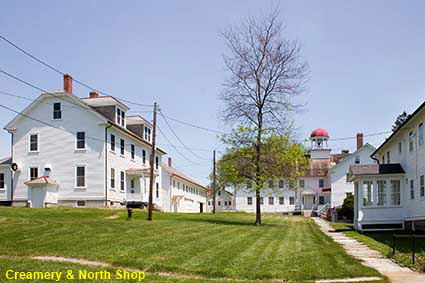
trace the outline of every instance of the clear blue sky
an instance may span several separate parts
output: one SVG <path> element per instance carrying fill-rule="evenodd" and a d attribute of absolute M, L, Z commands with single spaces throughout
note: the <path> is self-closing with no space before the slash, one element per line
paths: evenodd
<path fill-rule="evenodd" d="M 1 1 L 0 33 L 37 56 L 81 80 L 113 95 L 146 104 L 157 101 L 166 115 L 210 128 L 225 129 L 218 115 L 221 105 L 217 95 L 226 74 L 223 67 L 222 54 L 226 51 L 219 31 L 231 24 L 236 24 L 248 15 L 255 16 L 278 5 L 285 23 L 288 37 L 302 42 L 302 54 L 311 66 L 311 78 L 308 84 L 308 91 L 301 100 L 307 102 L 306 110 L 296 117 L 299 138 L 306 138 L 312 130 L 318 127 L 327 128 L 332 138 L 354 136 L 356 132 L 373 133 L 389 130 L 397 115 L 404 110 L 411 112 L 424 100 L 425 84 L 425 1 L 418 1 L 194 1 Z M 204 183 L 211 167 L 208 163 L 211 153 L 204 150 L 223 149 L 215 134 L 171 122 L 177 133 L 190 148 L 203 150 L 195 151 L 205 159 L 199 159 L 182 147 L 161 119 L 159 125 L 185 156 L 201 165 L 193 165 L 176 153 L 163 136 L 159 135 L 159 144 L 173 157 L 175 166 Z M 0 40 L 0 67 L 48 90 L 61 89 L 62 77 L 30 59 Z M 0 90 L 34 98 L 40 93 L 0 74 Z M 9 133 L 0 131 L 0 154 L 8 157 L 10 140 Z M 0 96 L 1 103 L 22 110 L 28 101 Z M 336 152 L 346 148 L 353 151 L 356 140 L 330 142 Z M 4 125 L 15 115 L 3 109 L 0 113 L 0 124 Z M 379 136 L 364 139 L 376 146 L 382 142 L 385 136 Z M 88 95 L 88 90 L 75 85 L 75 93 L 83 97 Z M 129 106 L 134 110 L 147 111 L 144 107 Z"/>

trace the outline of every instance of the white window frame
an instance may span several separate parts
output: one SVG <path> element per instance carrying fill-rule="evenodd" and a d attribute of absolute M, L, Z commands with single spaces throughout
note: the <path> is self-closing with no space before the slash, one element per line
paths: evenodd
<path fill-rule="evenodd" d="M 87 187 L 87 165 L 85 164 L 78 164 L 76 165 L 75 166 L 75 170 L 74 174 L 75 178 L 75 188 L 82 189 L 88 188 Z M 80 167 L 84 167 L 84 186 L 78 186 L 78 178 L 77 174 L 79 166 Z"/>
<path fill-rule="evenodd" d="M 284 205 L 284 200 L 286 199 L 282 196 L 280 196 L 279 199 L 279 205 Z"/>
<path fill-rule="evenodd" d="M 125 176 L 125 172 L 124 171 L 120 171 L 120 185 L 119 189 L 121 192 L 125 192 L 126 185 L 125 178 L 126 180 Z"/>
<path fill-rule="evenodd" d="M 410 198 L 411 200 L 415 199 L 415 192 L 414 179 L 411 179 L 409 182 L 409 186 Z"/>
<path fill-rule="evenodd" d="M 274 205 L 274 197 L 268 197 L 268 204 L 270 205 Z"/>
<path fill-rule="evenodd" d="M 401 206 L 401 180 L 397 179 L 392 179 L 391 181 L 390 179 L 390 184 L 391 206 Z M 393 185 L 394 182 L 398 183 L 397 191 L 396 191 L 394 186 Z M 398 200 L 398 203 L 395 203 L 394 200 Z M 396 196 L 396 198 L 393 197 Z"/>
<path fill-rule="evenodd" d="M 133 160 L 134 161 L 136 157 L 136 148 L 135 144 L 130 144 L 130 156 L 131 160 Z"/>
<path fill-rule="evenodd" d="M 29 133 L 28 138 L 28 151 L 31 153 L 35 153 L 40 152 L 40 136 L 38 132 L 32 132 L 34 133 Z M 37 136 L 37 150 L 31 150 L 31 136 Z"/>
<path fill-rule="evenodd" d="M 34 180 L 32 179 L 31 178 L 31 169 L 37 169 L 37 177 L 33 178 L 35 179 L 40 177 L 40 170 L 39 166 L 29 166 L 28 169 L 28 180 Z"/>
<path fill-rule="evenodd" d="M 116 135 L 112 133 L 110 135 L 110 151 L 115 153 L 116 147 Z M 112 138 L 113 136 L 113 140 L 112 142 Z M 113 148 L 112 146 L 113 144 Z"/>
<path fill-rule="evenodd" d="M 62 120 L 62 103 L 60 102 L 54 102 L 52 105 L 53 115 L 52 119 L 55 121 Z M 60 118 L 55 118 L 55 113 L 60 113 Z M 55 105 L 58 104 L 59 104 L 59 110 L 55 110 Z"/>
<path fill-rule="evenodd" d="M 6 189 L 5 177 L 5 173 L 0 173 L 0 176 L 3 176 L 3 179 L 2 182 L 0 177 L 0 191 L 2 191 Z"/>
<path fill-rule="evenodd" d="M 364 207 L 368 207 L 373 206 L 375 202 L 375 198 L 374 194 L 375 190 L 374 182 L 371 180 L 365 180 L 362 185 L 364 186 L 362 188 L 363 192 L 362 197 L 363 201 L 363 205 Z"/>
<path fill-rule="evenodd" d="M 415 144 L 414 145 L 415 140 L 415 136 L 414 132 L 410 132 L 408 136 L 409 142 L 409 152 L 413 152 L 415 149 L 414 150 Z"/>
<path fill-rule="evenodd" d="M 377 180 L 376 185 L 377 183 L 377 206 L 387 206 L 387 181 L 385 180 Z"/>
<path fill-rule="evenodd" d="M 247 205 L 253 205 L 253 198 L 251 197 L 247 197 Z"/>
<path fill-rule="evenodd" d="M 116 172 L 115 168 L 110 168 L 110 186 L 111 190 L 115 190 L 116 188 L 115 183 L 116 185 Z"/>
<path fill-rule="evenodd" d="M 299 182 L 299 186 L 302 188 L 306 187 L 305 186 L 305 180 L 304 179 L 300 179 Z"/>
<path fill-rule="evenodd" d="M 424 127 L 422 121 L 418 126 L 418 145 L 421 146 L 424 144 Z"/>
<path fill-rule="evenodd" d="M 425 197 L 425 176 L 423 175 L 421 175 L 420 178 L 420 197 L 423 198 Z"/>
<path fill-rule="evenodd" d="M 119 146 L 120 150 L 120 156 L 124 157 L 125 155 L 125 140 L 122 138 L 120 138 L 120 142 Z"/>
<path fill-rule="evenodd" d="M 155 156 L 155 169 L 159 169 L 159 157 L 157 156 Z"/>
<path fill-rule="evenodd" d="M 146 165 L 147 158 L 147 154 L 146 150 L 143 149 L 142 152 L 142 164 Z"/>
<path fill-rule="evenodd" d="M 360 164 L 360 156 L 359 155 L 355 155 L 355 164 Z"/>
<path fill-rule="evenodd" d="M 75 150 L 79 150 L 81 151 L 86 150 L 86 132 L 84 131 L 80 131 L 75 133 Z M 84 135 L 84 147 L 82 148 L 78 148 L 78 140 L 79 142 L 78 135 L 79 133 L 83 133 Z"/>
<path fill-rule="evenodd" d="M 319 185 L 318 183 L 319 187 L 320 188 L 324 188 L 325 186 L 325 180 L 321 178 L 320 180 L 319 178 Z"/>
<path fill-rule="evenodd" d="M 295 203 L 295 197 L 291 196 L 289 198 L 289 203 L 290 205 L 294 205 Z"/>
<path fill-rule="evenodd" d="M 155 191 L 155 195 L 156 199 L 159 199 L 159 184 L 160 183 L 156 182 Z"/>
<path fill-rule="evenodd" d="M 284 180 L 279 180 L 279 188 L 284 188 L 285 182 L 284 184 Z"/>

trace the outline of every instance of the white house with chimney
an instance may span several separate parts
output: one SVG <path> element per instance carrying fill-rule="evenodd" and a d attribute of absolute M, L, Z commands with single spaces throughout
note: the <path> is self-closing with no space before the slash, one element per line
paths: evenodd
<path fill-rule="evenodd" d="M 168 157 L 168 165 L 162 164 L 162 179 L 164 199 L 163 205 L 162 207 L 164 212 L 185 213 L 202 213 L 207 211 L 207 193 L 208 189 L 172 166 L 172 159 Z"/>
<path fill-rule="evenodd" d="M 148 203 L 150 158 L 152 134 L 152 124 L 143 117 L 127 115 L 128 106 L 112 96 L 100 96 L 94 90 L 87 98 L 79 98 L 72 93 L 72 77 L 64 74 L 64 89 L 50 93 L 43 93 L 14 118 L 4 128 L 11 134 L 11 157 L 0 161 L 0 204 L 38 208 L 56 206 L 83 207 L 124 207 L 128 203 L 142 205 Z M 153 158 L 155 180 L 153 198 L 155 206 L 164 211 L 170 211 L 170 190 L 168 181 L 164 183 L 162 161 L 165 151 L 156 147 L 156 154 Z"/>
<path fill-rule="evenodd" d="M 425 112 L 425 103 L 423 103 L 391 135 L 370 155 L 380 163 L 371 165 L 351 165 L 350 170 L 350 179 L 355 183 L 355 212 L 354 227 L 359 230 L 381 230 L 400 229 L 425 230 L 425 147 L 424 134 Z"/>

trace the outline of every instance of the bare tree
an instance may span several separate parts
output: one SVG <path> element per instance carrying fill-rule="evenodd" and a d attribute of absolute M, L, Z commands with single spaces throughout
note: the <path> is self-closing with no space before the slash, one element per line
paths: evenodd
<path fill-rule="evenodd" d="M 308 64 L 300 59 L 300 46 L 298 42 L 289 40 L 282 36 L 283 27 L 279 19 L 279 15 L 276 10 L 269 15 L 261 18 L 249 18 L 239 26 L 231 27 L 222 34 L 230 53 L 224 56 L 225 65 L 230 74 L 225 82 L 221 97 L 225 104 L 225 108 L 222 115 L 225 122 L 251 129 L 255 137 L 253 141 L 256 152 L 255 160 L 256 172 L 255 182 L 256 190 L 256 224 L 261 225 L 260 189 L 263 185 L 264 181 L 261 177 L 262 170 L 261 166 L 262 144 L 266 131 L 281 132 L 287 132 L 291 125 L 291 114 L 301 106 L 294 101 L 296 96 L 303 93 L 308 71 Z"/>

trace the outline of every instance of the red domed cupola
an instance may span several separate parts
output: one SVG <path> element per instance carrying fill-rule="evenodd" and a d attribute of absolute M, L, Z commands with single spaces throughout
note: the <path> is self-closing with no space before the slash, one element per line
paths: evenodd
<path fill-rule="evenodd" d="M 325 129 L 320 128 L 313 130 L 310 136 L 310 138 L 320 137 L 329 138 L 329 134 L 328 133 Z"/>

